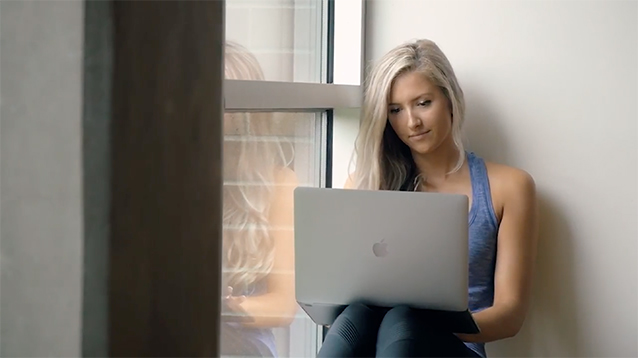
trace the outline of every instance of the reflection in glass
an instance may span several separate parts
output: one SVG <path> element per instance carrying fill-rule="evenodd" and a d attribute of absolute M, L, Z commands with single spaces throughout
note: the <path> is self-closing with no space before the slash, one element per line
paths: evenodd
<path fill-rule="evenodd" d="M 264 79 L 270 81 L 295 82 L 322 82 L 322 60 L 323 46 L 322 38 L 326 30 L 322 25 L 323 9 L 325 5 L 322 0 L 226 0 L 226 40 L 240 43 L 250 51 L 259 62 L 264 72 Z"/>
<path fill-rule="evenodd" d="M 278 356 L 278 348 L 274 328 L 290 326 L 299 309 L 295 300 L 294 290 L 293 191 L 301 179 L 306 181 L 313 172 L 315 156 L 315 114 L 263 113 L 225 113 L 224 122 L 223 251 L 221 353 L 225 356 L 264 357 Z M 243 47 L 235 43 L 227 42 L 225 60 L 226 79 L 263 80 L 263 73 L 255 57 Z"/>

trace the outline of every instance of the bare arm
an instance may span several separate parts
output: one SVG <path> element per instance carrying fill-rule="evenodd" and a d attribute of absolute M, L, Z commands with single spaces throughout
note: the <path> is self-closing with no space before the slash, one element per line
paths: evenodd
<path fill-rule="evenodd" d="M 272 327 L 289 325 L 293 320 L 298 308 L 295 297 L 294 258 L 293 205 L 293 192 L 298 183 L 295 173 L 288 169 L 284 169 L 279 173 L 270 215 L 271 234 L 274 240 L 275 252 L 274 265 L 267 279 L 268 292 L 262 295 L 246 297 L 239 305 L 251 318 L 250 322 L 245 323 L 246 326 L 257 327 Z"/>
<path fill-rule="evenodd" d="M 532 178 L 525 172 L 510 168 L 503 172 L 501 191 L 503 199 L 503 206 L 502 217 L 498 235 L 497 254 L 495 273 L 495 294 L 493 306 L 475 314 L 474 317 L 481 330 L 480 334 L 458 334 L 462 340 L 470 342 L 489 342 L 515 336 L 522 326 L 528 309 L 531 293 L 532 277 L 537 248 L 538 214 L 535 184 Z"/>
<path fill-rule="evenodd" d="M 349 176 L 346 181 L 344 185 L 344 189 L 353 189 L 354 187 L 354 185 L 353 180 L 351 176 Z"/>

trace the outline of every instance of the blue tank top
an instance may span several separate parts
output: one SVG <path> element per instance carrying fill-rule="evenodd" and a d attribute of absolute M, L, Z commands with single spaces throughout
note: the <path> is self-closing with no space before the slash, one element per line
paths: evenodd
<path fill-rule="evenodd" d="M 493 305 L 494 295 L 494 278 L 496 258 L 497 237 L 499 224 L 494 210 L 486 167 L 483 159 L 470 152 L 466 154 L 470 172 L 472 189 L 472 202 L 469 214 L 469 308 L 473 313 L 483 310 Z M 465 345 L 481 356 L 486 358 L 485 343 L 469 343 Z"/>
<path fill-rule="evenodd" d="M 246 327 L 236 323 L 228 323 L 221 329 L 233 330 L 235 334 L 239 336 L 237 342 L 238 347 L 235 347 L 239 353 L 234 353 L 247 358 L 254 357 L 278 357 L 276 342 L 273 330 L 269 328 L 258 328 Z M 267 286 L 264 279 L 244 291 L 242 294 L 248 297 L 263 294 L 267 291 Z M 260 353 L 249 353 L 247 352 L 258 352 Z"/>

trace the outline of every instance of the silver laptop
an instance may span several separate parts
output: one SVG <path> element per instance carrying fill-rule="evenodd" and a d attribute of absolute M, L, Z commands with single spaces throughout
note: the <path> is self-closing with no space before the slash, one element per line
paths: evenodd
<path fill-rule="evenodd" d="M 320 325 L 330 325 L 347 304 L 360 303 L 378 307 L 389 307 L 404 305 L 433 312 L 456 314 L 457 318 L 447 317 L 445 321 L 460 320 L 456 332 L 477 332 L 468 310 L 468 198 L 464 195 L 415 192 L 349 190 L 299 187 L 294 192 L 294 215 L 296 283 L 296 300 L 313 321 Z"/>

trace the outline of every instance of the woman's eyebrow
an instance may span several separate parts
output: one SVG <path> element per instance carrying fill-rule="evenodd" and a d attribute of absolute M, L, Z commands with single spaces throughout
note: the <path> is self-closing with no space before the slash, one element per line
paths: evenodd
<path fill-rule="evenodd" d="M 432 94 L 429 92 L 425 92 L 413 98 L 413 99 L 409 101 L 412 102 L 422 97 L 428 96 Z M 389 103 L 388 106 L 397 105 L 399 105 L 396 103 Z"/>

